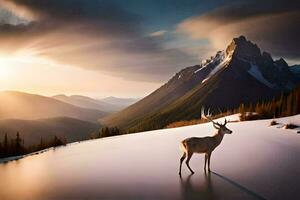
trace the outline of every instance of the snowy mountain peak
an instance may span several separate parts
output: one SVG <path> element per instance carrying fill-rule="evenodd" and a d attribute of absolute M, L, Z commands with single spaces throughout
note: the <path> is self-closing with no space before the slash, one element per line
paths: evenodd
<path fill-rule="evenodd" d="M 237 38 L 234 38 L 227 48 L 226 49 L 226 56 L 228 56 L 231 54 L 235 54 L 233 55 L 246 60 L 254 60 L 261 56 L 261 52 L 258 46 L 245 38 L 245 36 L 241 36 Z"/>
<path fill-rule="evenodd" d="M 287 63 L 282 58 L 278 60 L 274 61 L 270 53 L 263 51 L 262 53 L 258 46 L 250 41 L 244 36 L 239 36 L 241 37 L 234 38 L 224 51 L 219 51 L 213 56 L 207 59 L 202 60 L 201 64 L 183 69 L 178 73 L 176 75 L 174 81 L 187 82 L 191 81 L 194 83 L 204 83 L 223 71 L 227 68 L 230 72 L 231 75 L 239 76 L 240 79 L 247 79 L 245 73 L 253 77 L 261 84 L 275 90 L 289 90 L 295 86 L 299 79 L 289 68 Z"/>
<path fill-rule="evenodd" d="M 256 91 L 260 90 L 266 90 L 272 97 L 272 94 L 280 94 L 289 91 L 294 88 L 296 84 L 300 82 L 300 75 L 292 70 L 285 61 L 283 58 L 274 61 L 270 53 L 263 51 L 255 44 L 248 40 L 243 36 L 240 37 L 234 38 L 228 46 L 222 51 L 217 51 L 215 55 L 201 61 L 200 65 L 191 66 L 183 69 L 167 82 L 164 87 L 170 90 L 179 87 L 183 90 L 187 90 L 192 88 L 198 84 L 209 84 L 215 84 L 210 82 L 218 82 L 223 79 L 226 85 L 231 85 L 236 82 L 243 90 L 247 90 L 251 87 L 257 87 Z M 258 99 L 265 95 L 264 92 L 259 92 L 261 93 L 256 95 Z"/>

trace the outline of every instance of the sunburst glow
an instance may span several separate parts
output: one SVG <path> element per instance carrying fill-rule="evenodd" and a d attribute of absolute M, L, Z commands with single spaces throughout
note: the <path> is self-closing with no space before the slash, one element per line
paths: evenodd
<path fill-rule="evenodd" d="M 13 69 L 11 67 L 12 63 L 12 59 L 10 58 L 4 57 L 0 57 L 0 80 L 9 79 L 13 73 Z"/>
<path fill-rule="evenodd" d="M 130 90 L 133 95 L 136 96 L 142 92 L 148 93 L 153 90 L 153 88 L 158 87 L 158 83 L 145 83 L 143 89 L 135 81 L 126 81 L 117 77 L 113 77 L 100 73 L 96 73 L 92 70 L 86 70 L 82 68 L 63 64 L 56 62 L 46 57 L 41 56 L 40 54 L 33 50 L 27 50 L 25 51 L 20 51 L 9 55 L 7 54 L 0 54 L 0 91 L 5 90 L 15 90 L 33 93 L 42 93 L 45 95 L 53 95 L 61 93 L 71 94 L 78 93 L 89 95 L 94 95 L 99 93 L 93 91 L 101 91 L 101 96 L 106 96 L 111 95 L 111 88 L 115 89 L 115 95 L 127 95 L 126 91 Z M 126 85 L 127 90 L 124 90 L 124 85 Z M 99 84 L 100 81 L 103 84 Z"/>

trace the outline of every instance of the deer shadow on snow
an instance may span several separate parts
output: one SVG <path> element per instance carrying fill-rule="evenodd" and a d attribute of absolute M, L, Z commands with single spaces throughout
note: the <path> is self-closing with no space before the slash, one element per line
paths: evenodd
<path fill-rule="evenodd" d="M 215 199 L 216 196 L 215 195 L 211 179 L 211 174 L 209 173 L 204 173 L 204 175 L 203 180 L 201 177 L 197 177 L 197 179 L 195 179 L 191 180 L 192 176 L 192 174 L 190 174 L 187 178 L 183 179 L 180 175 L 180 183 L 182 190 L 182 195 L 183 199 L 207 199 L 207 200 L 211 199 Z"/>
<path fill-rule="evenodd" d="M 191 174 L 185 178 L 180 177 L 180 183 L 182 191 L 182 199 L 189 199 L 187 200 L 200 199 L 210 200 L 219 199 L 249 199 L 266 200 L 266 198 L 242 185 L 216 172 L 209 173 L 205 171 L 203 177 L 195 176 L 195 177 Z"/>

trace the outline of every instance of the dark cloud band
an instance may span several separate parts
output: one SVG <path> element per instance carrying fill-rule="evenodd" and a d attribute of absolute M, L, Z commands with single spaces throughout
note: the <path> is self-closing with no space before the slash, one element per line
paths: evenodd
<path fill-rule="evenodd" d="M 232 38 L 242 34 L 256 42 L 264 49 L 271 52 L 276 56 L 280 56 L 294 60 L 300 60 L 300 42 L 299 38 L 300 32 L 300 2 L 293 0 L 288 1 L 280 0 L 267 1 L 244 1 L 242 4 L 226 6 L 201 15 L 192 17 L 179 24 L 178 31 L 187 34 L 195 39 L 209 38 L 214 43 L 217 48 L 224 46 L 224 41 L 227 42 Z"/>

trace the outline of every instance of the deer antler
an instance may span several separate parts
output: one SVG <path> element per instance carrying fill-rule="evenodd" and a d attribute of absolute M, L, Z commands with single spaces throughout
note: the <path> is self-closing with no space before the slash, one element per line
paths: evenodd
<path fill-rule="evenodd" d="M 221 127 L 221 123 L 220 125 L 219 123 L 212 120 L 211 117 L 209 110 L 208 111 L 208 115 L 205 115 L 204 110 L 202 107 L 201 112 L 201 118 L 207 119 L 208 120 L 212 122 L 214 127 L 217 129 L 218 129 Z"/>
<path fill-rule="evenodd" d="M 225 126 L 227 123 L 228 122 L 226 118 L 225 119 L 223 126 Z"/>

